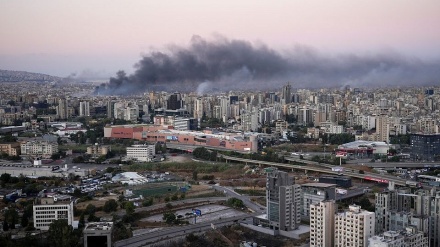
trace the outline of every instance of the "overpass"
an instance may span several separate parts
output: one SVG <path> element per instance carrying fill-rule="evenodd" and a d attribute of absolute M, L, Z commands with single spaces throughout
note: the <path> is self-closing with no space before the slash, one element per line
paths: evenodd
<path fill-rule="evenodd" d="M 291 162 L 301 163 L 305 165 L 294 165 L 286 163 L 280 163 L 256 160 L 246 159 L 219 154 L 218 156 L 223 158 L 226 162 L 231 161 L 242 162 L 246 164 L 252 164 L 277 167 L 284 169 L 293 169 L 317 172 L 338 175 L 342 174 L 348 176 L 377 182 L 388 183 L 388 181 L 393 181 L 396 185 L 400 185 L 405 186 L 406 180 L 398 178 L 394 176 L 366 172 L 361 174 L 359 170 L 351 169 L 346 169 L 342 172 L 332 171 L 331 168 L 335 166 L 326 164 L 313 161 L 285 156 L 284 159 Z M 167 143 L 167 148 L 180 150 L 192 152 L 196 148 L 201 146 L 190 145 L 184 144 L 177 144 Z M 232 151 L 225 148 L 204 146 L 205 148 L 213 150 L 224 151 Z M 241 152 L 244 153 L 249 153 L 247 152 Z"/>
<path fill-rule="evenodd" d="M 312 171 L 317 172 L 330 174 L 337 175 L 342 175 L 371 181 L 375 181 L 381 183 L 387 183 L 390 181 L 394 182 L 397 185 L 406 186 L 406 180 L 389 175 L 384 175 L 375 173 L 365 172 L 361 174 L 359 170 L 351 169 L 346 169 L 342 172 L 332 171 L 331 169 L 331 165 L 300 159 L 291 159 L 298 163 L 302 163 L 305 165 L 297 165 L 264 161 L 247 159 L 240 158 L 223 155 L 218 156 L 226 160 L 226 164 L 229 161 L 241 162 L 247 164 L 253 164 L 261 166 L 267 166 L 280 168 L 284 169 Z"/>
<path fill-rule="evenodd" d="M 418 162 L 373 162 L 369 163 L 362 163 L 366 166 L 374 168 L 440 168 L 440 163 L 436 163 Z"/>
<path fill-rule="evenodd" d="M 118 241 L 114 243 L 114 247 L 131 247 L 150 246 L 158 242 L 166 240 L 171 240 L 174 238 L 183 236 L 183 237 L 191 233 L 195 234 L 206 231 L 213 228 L 211 226 L 219 227 L 231 225 L 242 221 L 252 217 L 258 215 L 258 213 L 248 214 L 249 215 L 235 216 L 230 218 L 222 219 L 221 218 L 212 222 L 206 222 L 181 226 L 165 228 L 158 231 L 156 231 L 145 234 L 134 236 L 130 238 Z"/>

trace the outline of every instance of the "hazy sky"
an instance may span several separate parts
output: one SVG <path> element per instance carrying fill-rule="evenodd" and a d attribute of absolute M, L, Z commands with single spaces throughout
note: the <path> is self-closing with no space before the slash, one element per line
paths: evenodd
<path fill-rule="evenodd" d="M 303 0 L 273 1 L 251 0 L 168 0 L 127 0 L 123 1 L 103 0 L 0 0 L 0 69 L 23 70 L 61 76 L 66 76 L 74 72 L 79 74 L 86 70 L 91 74 L 97 73 L 103 76 L 113 75 L 119 68 L 129 72 L 133 71 L 132 66 L 141 58 L 141 54 L 171 44 L 188 45 L 193 35 L 199 35 L 207 39 L 219 34 L 230 39 L 247 40 L 254 43 L 263 43 L 276 50 L 290 49 L 296 45 L 310 46 L 322 52 L 331 54 L 344 53 L 365 54 L 391 50 L 398 53 L 430 60 L 440 58 L 440 0 Z"/>

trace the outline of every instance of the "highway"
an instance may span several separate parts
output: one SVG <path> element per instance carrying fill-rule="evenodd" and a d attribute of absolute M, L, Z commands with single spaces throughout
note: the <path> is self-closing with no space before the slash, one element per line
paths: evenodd
<path fill-rule="evenodd" d="M 326 173 L 336 175 L 343 175 L 363 179 L 372 181 L 388 183 L 388 181 L 393 181 L 397 185 L 405 186 L 406 180 L 389 175 L 385 175 L 374 173 L 365 172 L 364 174 L 359 173 L 359 170 L 351 169 L 346 169 L 342 172 L 332 171 L 331 169 L 331 165 L 300 159 L 294 159 L 292 160 L 299 163 L 303 163 L 306 165 L 296 165 L 255 160 L 245 159 L 223 155 L 219 155 L 228 162 L 229 161 L 244 162 L 242 163 L 261 165 L 275 167 L 287 169 L 293 169 Z"/>
<path fill-rule="evenodd" d="M 419 163 L 413 162 L 371 162 L 369 163 L 362 163 L 365 165 L 369 167 L 376 168 L 430 168 L 434 167 L 436 168 L 440 168 L 440 164 L 438 163 L 427 163 L 429 162 L 422 163 L 424 162 Z"/>
<path fill-rule="evenodd" d="M 249 196 L 239 194 L 230 188 L 217 185 L 212 185 L 213 188 L 219 191 L 223 191 L 226 197 L 195 198 L 182 201 L 171 202 L 173 205 L 198 202 L 207 202 L 205 201 L 214 202 L 223 201 L 230 197 L 234 197 L 242 200 L 246 207 L 255 212 L 251 214 L 238 216 L 224 219 L 220 219 L 212 222 L 205 222 L 189 225 L 166 228 L 156 231 L 138 235 L 124 240 L 119 241 L 114 244 L 115 247 L 124 246 L 134 247 L 143 246 L 147 246 L 155 243 L 159 241 L 170 240 L 177 237 L 184 236 L 190 233 L 202 232 L 211 229 L 211 224 L 213 224 L 217 227 L 220 227 L 233 224 L 237 222 L 241 222 L 246 221 L 254 216 L 265 212 L 265 207 L 257 205 L 249 199 Z M 136 212 L 156 209 L 165 206 L 165 204 L 159 204 L 148 207 L 137 208 Z"/>
<path fill-rule="evenodd" d="M 242 200 L 246 207 L 250 209 L 255 212 L 266 213 L 262 211 L 264 211 L 266 207 L 257 205 L 253 202 L 251 201 L 249 196 L 239 194 L 236 192 L 231 188 L 215 185 L 212 186 L 212 187 L 220 191 L 224 191 L 226 196 L 230 197 L 234 197 L 239 199 Z"/>
<path fill-rule="evenodd" d="M 263 161 L 246 159 L 239 158 L 235 157 L 227 156 L 219 154 L 219 157 L 225 158 L 226 162 L 232 161 L 261 165 L 277 167 L 287 169 L 295 169 L 325 173 L 337 175 L 341 174 L 341 172 L 336 172 L 331 170 L 332 165 L 321 163 L 289 156 L 283 157 L 288 161 L 302 163 L 305 165 L 295 165 Z M 351 169 L 346 169 L 342 174 L 347 176 L 380 182 L 384 182 L 393 181 L 397 185 L 405 185 L 406 180 L 389 175 L 383 175 L 375 173 L 370 173 L 366 172 L 360 175 L 359 170 Z M 183 150 L 193 150 L 199 146 L 180 144 L 175 144 L 167 143 L 167 148 L 171 148 Z M 421 164 L 415 163 L 386 163 L 391 167 L 398 167 L 399 164 L 419 165 L 419 168 Z M 228 150 L 226 149 L 219 148 L 205 147 L 209 149 L 222 150 Z M 375 163 L 378 165 L 384 165 L 379 163 Z M 367 164 L 373 164 L 372 162 Z M 307 166 L 312 165 L 314 166 Z"/>
<path fill-rule="evenodd" d="M 372 162 L 371 163 L 369 159 L 364 162 L 356 160 L 351 160 L 347 162 L 351 164 L 361 165 L 362 164 L 369 167 L 376 168 L 395 168 L 393 167 L 400 168 L 426 168 L 435 167 L 440 168 L 440 163 L 416 162 Z M 186 151 L 192 151 L 196 148 L 201 146 L 190 145 L 184 144 L 179 144 L 167 143 L 167 148 L 176 149 Z M 213 150 L 226 151 L 230 151 L 232 150 L 220 147 L 216 147 L 204 146 L 205 148 Z M 331 153 L 317 152 L 310 152 L 303 155 L 331 155 Z M 296 161 L 300 159 L 298 158 L 289 156 L 285 156 L 285 159 L 289 161 Z M 302 159 L 300 163 L 308 164 L 306 159 Z M 236 152 L 243 153 L 249 153 L 248 151 Z M 326 165 L 321 163 L 321 167 Z M 312 162 L 314 161 L 309 161 Z"/>
<path fill-rule="evenodd" d="M 183 226 L 179 226 L 167 228 L 157 231 L 151 232 L 147 234 L 138 235 L 124 240 L 118 241 L 114 243 L 114 247 L 131 247 L 148 246 L 163 240 L 170 239 L 181 236 L 185 236 L 191 233 L 195 233 L 205 231 L 211 229 L 212 223 L 216 228 L 219 227 L 235 224 L 233 223 L 244 221 L 259 213 L 254 213 L 249 215 L 233 217 L 225 219 L 221 219 L 211 222 L 201 223 Z"/>

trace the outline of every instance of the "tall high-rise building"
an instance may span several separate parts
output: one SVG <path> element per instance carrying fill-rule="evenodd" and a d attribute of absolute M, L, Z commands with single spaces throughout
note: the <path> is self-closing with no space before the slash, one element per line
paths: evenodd
<path fill-rule="evenodd" d="M 221 117 L 224 121 L 225 122 L 229 119 L 230 115 L 230 106 L 229 99 L 225 97 L 221 97 L 220 100 L 221 113 Z"/>
<path fill-rule="evenodd" d="M 410 138 L 411 146 L 411 152 L 410 154 L 412 159 L 419 160 L 435 161 L 440 155 L 440 134 L 412 134 Z"/>
<path fill-rule="evenodd" d="M 82 101 L 81 103 L 80 101 L 79 110 L 79 116 L 90 116 L 90 103 L 87 101 Z"/>
<path fill-rule="evenodd" d="M 368 238 L 374 235 L 375 229 L 375 213 L 360 209 L 362 207 L 355 205 L 350 205 L 348 211 L 341 213 L 336 214 L 335 219 L 335 240 L 334 247 L 341 247 L 352 246 L 367 247 L 368 245 Z"/>
<path fill-rule="evenodd" d="M 382 141 L 384 142 L 389 143 L 389 133 L 390 133 L 388 117 L 384 115 L 382 115 L 376 117 L 376 136 L 375 140 L 378 141 Z"/>
<path fill-rule="evenodd" d="M 114 108 L 115 102 L 110 100 L 107 103 L 107 117 L 109 118 L 113 118 L 114 116 Z"/>
<path fill-rule="evenodd" d="M 171 95 L 170 95 L 167 101 L 167 109 L 176 110 L 176 109 L 180 109 L 182 106 L 182 101 L 181 94 L 177 92 Z"/>
<path fill-rule="evenodd" d="M 292 102 L 291 90 L 291 86 L 289 82 L 288 84 L 283 87 L 282 90 L 282 99 L 284 102 L 284 104 L 288 104 Z"/>
<path fill-rule="evenodd" d="M 315 204 L 310 204 L 310 247 L 319 247 L 334 246 L 335 221 L 335 203 L 332 199 L 327 201 L 323 201 Z"/>
<path fill-rule="evenodd" d="M 305 125 L 306 125 L 313 122 L 313 112 L 310 108 L 305 106 L 306 107 L 301 107 L 299 110 L 298 119 L 298 123 Z"/>
<path fill-rule="evenodd" d="M 200 97 L 198 97 L 195 102 L 194 107 L 194 115 L 193 113 L 194 118 L 198 119 L 199 121 L 203 116 L 203 99 Z"/>
<path fill-rule="evenodd" d="M 395 189 L 393 184 L 391 183 L 388 189 L 382 192 L 375 194 L 375 211 L 376 219 L 375 226 L 376 234 L 391 230 L 402 230 L 404 226 L 400 229 L 396 229 L 391 222 L 395 222 L 396 221 L 391 219 L 395 217 L 395 214 L 392 212 L 410 212 L 411 204 L 411 198 L 404 195 L 410 193 L 410 188 L 405 188 Z"/>
<path fill-rule="evenodd" d="M 238 96 L 231 95 L 229 96 L 230 102 L 231 106 L 232 105 L 239 102 Z"/>
<path fill-rule="evenodd" d="M 68 112 L 68 103 L 67 99 L 63 98 L 62 98 L 58 100 L 58 105 L 56 109 L 57 113 L 57 117 L 60 119 L 67 119 L 69 115 Z"/>
<path fill-rule="evenodd" d="M 267 173 L 266 195 L 268 220 L 270 227 L 276 231 L 278 230 L 289 231 L 294 230 L 298 228 L 301 220 L 300 217 L 300 196 L 301 190 L 300 185 L 295 185 L 293 177 L 289 177 L 287 173 L 275 169 Z"/>

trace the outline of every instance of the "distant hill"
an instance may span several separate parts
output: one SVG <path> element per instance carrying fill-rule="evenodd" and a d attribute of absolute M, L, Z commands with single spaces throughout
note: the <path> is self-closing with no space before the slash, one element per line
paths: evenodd
<path fill-rule="evenodd" d="M 0 70 L 0 82 L 55 82 L 62 81 L 63 79 L 59 77 L 47 75 L 45 74 L 36 73 L 21 71 L 4 70 Z"/>

